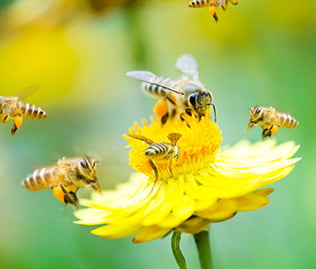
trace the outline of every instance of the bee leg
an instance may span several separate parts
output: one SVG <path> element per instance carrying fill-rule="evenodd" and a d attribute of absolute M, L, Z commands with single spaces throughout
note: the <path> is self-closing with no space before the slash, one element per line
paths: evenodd
<path fill-rule="evenodd" d="M 183 113 L 181 113 L 180 116 L 181 121 L 184 121 L 189 129 L 190 127 L 190 126 L 187 122 L 184 117 L 185 112 Z M 187 112 L 186 114 L 188 114 Z M 191 113 L 191 115 L 192 115 L 192 114 Z"/>
<path fill-rule="evenodd" d="M 15 135 L 15 133 L 16 133 L 18 129 L 14 123 L 11 129 L 11 135 Z"/>
<path fill-rule="evenodd" d="M 218 22 L 218 17 L 216 13 L 216 6 L 212 5 L 209 6 L 209 11 L 212 17 L 214 18 L 215 22 Z"/>
<path fill-rule="evenodd" d="M 78 199 L 76 195 L 76 193 L 75 193 L 71 191 L 72 192 L 69 192 L 65 193 L 64 198 L 64 202 L 67 206 L 67 204 L 71 204 L 75 206 L 78 210 Z"/>
<path fill-rule="evenodd" d="M 171 118 L 175 118 L 175 117 L 177 113 L 176 109 L 173 109 L 170 114 L 171 114 L 170 117 Z"/>
<path fill-rule="evenodd" d="M 77 209 L 78 207 L 78 199 L 75 193 L 71 191 L 70 192 L 66 190 L 65 186 L 62 184 L 57 185 L 59 186 L 53 185 L 48 186 L 52 189 L 53 194 L 57 200 L 58 200 L 65 203 L 65 205 L 70 204 L 74 205 Z"/>
<path fill-rule="evenodd" d="M 156 164 L 151 160 L 149 160 L 149 162 L 153 169 L 155 174 L 155 181 L 157 181 L 159 176 L 158 175 L 158 168 Z"/>
<path fill-rule="evenodd" d="M 168 168 L 171 175 L 173 178 L 173 174 L 171 166 L 172 166 L 172 161 L 173 157 L 171 157 L 169 161 Z"/>
<path fill-rule="evenodd" d="M 161 122 L 163 126 L 167 121 L 169 117 L 169 113 L 167 112 L 163 117 L 162 115 Z"/>
<path fill-rule="evenodd" d="M 20 128 L 22 126 L 23 120 L 22 116 L 20 115 L 18 115 L 18 116 L 14 118 L 14 123 L 11 129 L 11 135 L 15 135 L 16 131 L 17 133 L 18 128 Z"/>
<path fill-rule="evenodd" d="M 9 116 L 10 115 L 5 115 L 2 121 L 5 122 L 6 122 L 10 119 Z M 3 113 L 2 111 L 1 113 Z"/>
<path fill-rule="evenodd" d="M 64 201 L 65 205 L 70 204 L 74 205 L 78 210 L 78 199 L 75 192 L 69 191 L 69 192 L 66 190 L 64 185 L 62 184 L 60 184 L 59 187 L 63 190 L 64 194 L 63 203 Z"/>
<path fill-rule="evenodd" d="M 185 113 L 189 115 L 190 116 L 192 116 L 192 110 L 187 108 L 186 110 L 185 108 Z"/>
<path fill-rule="evenodd" d="M 271 135 L 271 128 L 267 129 L 263 129 L 262 136 L 263 140 L 265 137 L 271 137 L 272 133 Z"/>

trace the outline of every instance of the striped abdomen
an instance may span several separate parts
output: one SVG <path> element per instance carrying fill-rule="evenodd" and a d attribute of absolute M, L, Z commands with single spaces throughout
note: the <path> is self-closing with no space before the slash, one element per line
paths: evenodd
<path fill-rule="evenodd" d="M 149 159 L 158 160 L 169 160 L 171 156 L 172 158 L 173 150 L 173 149 L 175 147 L 168 143 L 164 143 L 163 142 L 159 143 L 155 143 L 153 144 L 145 150 L 145 154 Z"/>
<path fill-rule="evenodd" d="M 175 85 L 174 81 L 168 78 L 160 77 L 158 77 L 156 78 L 150 82 L 143 82 L 142 84 L 142 88 L 148 93 L 153 96 L 158 97 L 165 97 L 168 95 L 169 95 L 170 90 L 167 90 L 169 89 L 163 87 L 163 85 L 167 85 L 165 86 L 168 87 L 174 88 L 175 87 L 174 83 Z"/>
<path fill-rule="evenodd" d="M 33 191 L 37 191 L 45 189 L 50 188 L 51 185 L 55 185 L 53 184 L 59 181 L 58 175 L 58 170 L 55 166 L 51 168 L 45 168 L 39 169 L 34 171 L 32 175 L 31 175 L 22 182 L 22 186 L 27 189 Z"/>
<path fill-rule="evenodd" d="M 47 113 L 45 111 L 38 107 L 34 105 L 20 101 L 17 103 L 17 107 L 22 115 L 22 116 L 26 118 L 37 119 L 42 119 L 47 117 Z"/>
<path fill-rule="evenodd" d="M 189 7 L 197 8 L 204 7 L 208 7 L 210 4 L 212 0 L 194 0 L 189 3 Z"/>
<path fill-rule="evenodd" d="M 298 125 L 298 121 L 295 119 L 290 115 L 286 113 L 278 112 L 276 116 L 277 116 L 276 124 L 282 127 L 287 128 L 294 128 Z"/>

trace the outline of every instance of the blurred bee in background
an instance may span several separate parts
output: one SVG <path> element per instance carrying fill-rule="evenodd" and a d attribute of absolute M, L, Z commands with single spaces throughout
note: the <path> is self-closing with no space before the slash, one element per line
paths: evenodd
<path fill-rule="evenodd" d="M 277 111 L 274 107 L 267 107 L 253 106 L 250 110 L 250 120 L 248 124 L 247 130 L 248 130 L 255 126 L 261 126 L 263 130 L 262 135 L 263 138 L 267 137 L 271 137 L 272 135 L 276 134 L 280 126 L 281 127 L 290 128 L 294 128 L 298 125 L 298 121 L 289 114 Z"/>
<path fill-rule="evenodd" d="M 142 0 L 63 0 L 30 0 L 26 1 L 22 0 L 16 0 L 11 3 L 6 9 L 3 16 L 4 18 L 4 29 L 9 33 L 15 30 L 20 30 L 26 27 L 31 27 L 35 25 L 39 25 L 42 27 L 47 27 L 48 29 L 70 23 L 78 19 L 95 17 L 110 13 L 114 8 L 123 8 L 127 9 L 135 3 L 141 4 Z"/>
<path fill-rule="evenodd" d="M 133 71 L 127 72 L 127 76 L 143 81 L 142 86 L 145 92 L 154 97 L 162 98 L 167 104 L 167 110 L 163 116 L 162 114 L 161 121 L 163 125 L 170 118 L 178 117 L 184 120 L 183 115 L 187 114 L 191 116 L 195 115 L 200 119 L 210 112 L 210 107 L 213 107 L 215 122 L 216 120 L 216 111 L 215 106 L 213 103 L 213 98 L 212 93 L 205 88 L 204 85 L 199 82 L 198 65 L 196 61 L 192 56 L 186 54 L 179 57 L 176 63 L 176 68 L 182 72 L 182 78 L 177 80 L 173 80 L 169 78 L 159 77 L 148 71 Z"/>
<path fill-rule="evenodd" d="M 216 22 L 218 22 L 218 17 L 216 13 L 216 9 L 220 6 L 223 10 L 226 10 L 228 2 L 230 2 L 235 5 L 239 4 L 238 3 L 238 0 L 194 0 L 189 3 L 189 7 L 195 8 L 208 7 L 209 7 L 209 12 Z"/>
<path fill-rule="evenodd" d="M 149 147 L 145 149 L 145 155 L 148 159 L 150 164 L 154 170 L 156 181 L 159 177 L 158 172 L 158 168 L 155 162 L 164 162 L 169 161 L 168 168 L 172 176 L 172 171 L 171 167 L 173 159 L 178 160 L 180 156 L 180 149 L 176 144 L 182 135 L 178 133 L 171 133 L 167 136 L 170 142 L 171 143 L 163 142 L 159 142 L 155 143 L 151 140 L 141 135 L 132 134 L 128 134 L 128 136 L 139 140 L 143 141 L 149 145 Z"/>
<path fill-rule="evenodd" d="M 12 119 L 14 123 L 11 129 L 11 134 L 14 135 L 21 126 L 23 122 L 23 118 L 38 119 L 43 119 L 47 117 L 47 113 L 40 108 L 32 104 L 26 103 L 22 100 L 31 94 L 38 86 L 32 86 L 22 91 L 15 96 L 10 97 L 0 96 L 0 120 L 4 123 Z"/>
<path fill-rule="evenodd" d="M 96 191 L 100 191 L 100 187 L 96 175 L 96 169 L 97 161 L 90 157 L 83 157 L 81 158 L 63 158 L 58 161 L 56 165 L 51 166 L 44 168 L 35 170 L 32 175 L 26 178 L 22 183 L 23 187 L 31 191 L 38 191 L 51 188 L 56 199 L 66 204 L 71 204 L 78 208 L 78 199 L 76 193 L 80 187 L 90 187 Z"/>

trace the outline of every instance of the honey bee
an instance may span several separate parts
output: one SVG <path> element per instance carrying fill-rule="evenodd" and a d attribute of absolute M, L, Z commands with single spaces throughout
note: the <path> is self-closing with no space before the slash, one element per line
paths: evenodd
<path fill-rule="evenodd" d="M 65 203 L 66 205 L 71 204 L 78 207 L 78 199 L 76 193 L 80 187 L 90 187 L 96 191 L 100 191 L 100 187 L 96 175 L 96 169 L 97 161 L 90 157 L 82 157 L 77 158 L 63 158 L 58 161 L 56 165 L 36 170 L 21 183 L 23 187 L 31 191 L 38 191 L 51 188 L 56 199 Z"/>
<path fill-rule="evenodd" d="M 214 118 L 216 122 L 216 112 L 215 105 L 212 103 L 213 99 L 212 93 L 205 89 L 204 85 L 199 82 L 198 65 L 196 61 L 192 56 L 186 54 L 179 57 L 176 63 L 176 68 L 180 70 L 183 74 L 181 79 L 175 80 L 163 77 L 159 77 L 148 71 L 133 71 L 127 72 L 127 76 L 143 81 L 142 86 L 145 92 L 154 97 L 161 98 L 167 102 L 168 108 L 167 112 L 161 118 L 162 124 L 166 123 L 169 118 L 179 117 L 180 119 L 184 120 L 183 115 L 187 114 L 191 116 L 194 114 L 200 119 L 206 115 L 206 113 L 209 113 L 211 105 L 214 112 Z"/>
<path fill-rule="evenodd" d="M 209 11 L 212 16 L 217 23 L 218 21 L 218 17 L 216 13 L 216 8 L 220 7 L 218 6 L 222 7 L 223 10 L 226 10 L 227 6 L 227 3 L 230 2 L 235 5 L 239 4 L 237 0 L 194 0 L 189 3 L 189 7 L 195 8 L 208 7 L 209 7 Z"/>
<path fill-rule="evenodd" d="M 11 129 L 11 134 L 14 135 L 21 126 L 23 122 L 23 118 L 38 119 L 43 119 L 47 117 L 47 113 L 40 108 L 32 104 L 26 103 L 21 99 L 22 95 L 34 90 L 34 87 L 30 87 L 21 92 L 16 96 L 8 97 L 4 96 L 0 96 L 0 120 L 4 123 L 12 119 L 14 123 Z"/>
<path fill-rule="evenodd" d="M 148 159 L 150 164 L 152 167 L 154 171 L 156 180 L 158 180 L 159 176 L 158 175 L 158 168 L 155 162 L 162 162 L 169 161 L 168 168 L 172 176 L 171 164 L 173 159 L 178 160 L 180 156 L 180 150 L 178 146 L 176 144 L 181 137 L 182 135 L 178 133 L 171 133 L 166 137 L 169 139 L 170 143 L 164 142 L 158 142 L 154 143 L 152 140 L 145 137 L 141 135 L 132 134 L 128 134 L 130 137 L 143 141 L 149 145 L 149 147 L 145 149 L 145 155 Z"/>
<path fill-rule="evenodd" d="M 279 127 L 294 128 L 298 125 L 298 121 L 289 114 L 277 111 L 274 107 L 265 107 L 255 106 L 250 109 L 250 120 L 248 124 L 247 130 L 248 130 L 255 126 L 261 126 L 263 130 L 262 135 L 263 138 L 268 137 L 277 133 Z"/>

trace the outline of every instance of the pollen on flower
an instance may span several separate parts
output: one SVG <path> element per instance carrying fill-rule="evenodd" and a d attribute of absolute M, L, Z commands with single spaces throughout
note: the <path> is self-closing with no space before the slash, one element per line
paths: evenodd
<path fill-rule="evenodd" d="M 151 119 L 151 125 L 144 120 L 142 121 L 143 127 L 136 123 L 130 130 L 130 134 L 139 135 L 144 137 L 150 140 L 154 143 L 159 143 L 161 142 L 170 143 L 167 136 L 172 133 L 177 133 L 181 135 L 180 139 L 176 142 L 180 150 L 180 157 L 176 160 L 172 160 L 171 169 L 169 169 L 169 162 L 158 161 L 154 163 L 158 167 L 159 179 L 166 179 L 173 176 L 176 177 L 181 174 L 190 173 L 194 173 L 203 168 L 209 167 L 210 163 L 214 162 L 216 154 L 220 146 L 222 138 L 221 132 L 217 124 L 211 121 L 209 117 L 205 117 L 200 120 L 194 117 L 187 116 L 184 121 L 177 119 L 173 119 L 162 125 L 160 121 L 154 118 Z M 130 153 L 130 165 L 137 171 L 153 178 L 154 174 L 153 168 L 144 151 L 149 147 L 148 143 L 128 136 L 125 136 L 131 148 Z"/>

